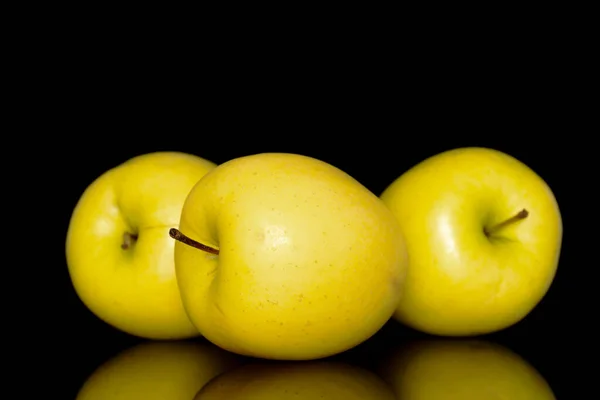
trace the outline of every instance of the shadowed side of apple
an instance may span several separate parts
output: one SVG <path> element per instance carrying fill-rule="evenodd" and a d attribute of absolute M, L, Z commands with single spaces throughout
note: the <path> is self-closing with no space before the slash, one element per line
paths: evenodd
<path fill-rule="evenodd" d="M 224 372 L 243 364 L 244 360 L 240 357 L 225 351 L 208 342 L 174 341 L 156 341 L 143 343 L 126 350 L 98 367 L 85 381 L 79 391 L 76 400 L 129 400 L 134 399 L 155 400 L 191 400 L 201 388 L 213 378 Z"/>
<path fill-rule="evenodd" d="M 382 360 L 377 372 L 393 389 L 397 399 L 424 400 L 470 400 L 493 399 L 528 400 L 555 400 L 554 394 L 547 382 L 534 367 L 521 357 L 507 348 L 490 342 L 477 340 L 443 340 L 427 340 L 412 342 L 390 350 L 390 354 L 386 359 Z"/>
<path fill-rule="evenodd" d="M 188 193 L 195 183 L 216 166 L 211 162 L 192 155 L 174 152 L 156 152 L 135 157 L 104 173 L 88 186 L 80 198 L 71 216 L 66 239 L 66 255 L 68 268 L 73 285 L 80 299 L 97 317 L 116 328 L 132 335 L 152 339 L 180 339 L 200 335 L 185 313 L 177 285 L 174 263 L 174 244 L 168 233 L 170 228 L 178 227 L 182 207 Z"/>
<path fill-rule="evenodd" d="M 235 159 L 221 164 L 200 180 L 190 192 L 183 207 L 179 228 L 170 231 L 175 243 L 175 269 L 182 300 L 190 318 L 203 336 L 224 349 L 240 354 L 267 359 L 302 360 L 322 358 L 350 349 L 372 336 L 391 318 L 401 296 L 407 262 L 407 255 L 399 225 L 383 201 L 346 173 L 331 165 L 313 158 L 292 154 L 265 153 Z"/>
<path fill-rule="evenodd" d="M 234 400 L 277 400 L 284 399 L 313 400 L 317 399 L 346 400 L 391 400 L 396 399 L 392 390 L 382 379 L 372 372 L 349 364 L 326 361 L 309 361 L 298 363 L 287 362 L 267 364 L 263 363 L 248 364 L 226 372 L 213 379 L 198 392 L 193 400 L 219 400 L 223 399 Z"/>
<path fill-rule="evenodd" d="M 409 265 L 403 295 L 394 317 L 403 324 L 430 334 L 446 336 L 470 336 L 490 333 L 504 329 L 519 322 L 532 311 L 546 294 L 554 280 L 560 255 L 563 234 L 561 214 L 554 194 L 544 180 L 526 165 L 508 154 L 485 148 L 461 148 L 442 153 L 425 160 L 404 173 L 381 194 L 381 198 L 395 215 L 403 231 L 409 259 Z"/>

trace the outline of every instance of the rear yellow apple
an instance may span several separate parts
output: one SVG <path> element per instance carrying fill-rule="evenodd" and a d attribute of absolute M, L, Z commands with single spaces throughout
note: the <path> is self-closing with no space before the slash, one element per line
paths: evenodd
<path fill-rule="evenodd" d="M 266 364 L 248 364 L 220 375 L 207 384 L 199 391 L 194 400 L 278 400 L 282 399 L 311 400 L 323 399 L 332 400 L 392 400 L 396 399 L 392 390 L 383 380 L 373 373 L 359 367 L 336 362 L 315 361 L 298 363 Z"/>
<path fill-rule="evenodd" d="M 207 342 L 199 343 L 182 341 L 176 342 L 159 341 L 161 342 L 146 342 L 124 351 L 100 366 L 89 376 L 80 389 L 76 400 L 130 400 L 134 399 L 153 400 L 191 400 L 200 389 L 214 377 L 241 364 L 244 360 Z"/>
<path fill-rule="evenodd" d="M 136 157 L 104 173 L 87 188 L 79 200 L 72 214 L 66 238 L 66 257 L 71 280 L 78 295 L 85 305 L 98 317 L 115 328 L 133 335 L 153 339 L 179 339 L 195 336 L 199 334 L 187 316 L 182 304 L 175 275 L 174 262 L 174 244 L 168 233 L 170 228 L 178 227 L 182 207 L 189 191 L 201 177 L 217 165 L 196 156 L 175 152 L 156 152 Z"/>
<path fill-rule="evenodd" d="M 381 197 L 397 218 L 403 231 L 410 261 L 403 296 L 394 317 L 407 326 L 432 334 L 452 336 L 465 336 L 489 333 L 506 328 L 520 321 L 535 307 L 547 292 L 556 274 L 562 239 L 562 219 L 555 196 L 544 180 L 526 165 L 505 153 L 485 148 L 462 148 L 441 153 L 422 162 L 403 174 L 384 191 Z"/>
<path fill-rule="evenodd" d="M 369 338 L 389 320 L 400 299 L 407 258 L 400 229 L 393 215 L 379 198 L 346 173 L 325 162 L 299 155 L 265 153 L 231 160 L 212 170 L 191 190 L 183 208 L 180 228 L 171 232 L 178 240 L 175 247 L 176 273 L 184 304 L 193 323 L 205 337 L 224 349 L 241 354 L 262 358 L 295 360 L 320 358 L 346 350 Z"/>
<path fill-rule="evenodd" d="M 424 400 L 481 400 L 485 399 L 536 400 L 556 400 L 553 392 L 547 381 L 539 373 L 536 369 L 525 360 L 505 347 L 485 341 L 468 340 L 464 341 L 444 340 L 431 340 L 411 343 L 392 350 L 388 359 L 383 361 L 379 372 L 386 382 L 393 388 L 397 399 Z"/>

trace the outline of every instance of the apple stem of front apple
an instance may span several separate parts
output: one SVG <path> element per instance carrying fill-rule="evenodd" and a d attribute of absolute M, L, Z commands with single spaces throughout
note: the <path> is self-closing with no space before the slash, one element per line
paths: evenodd
<path fill-rule="evenodd" d="M 137 239 L 138 237 L 137 235 L 129 233 L 130 232 L 126 232 L 123 234 L 121 248 L 125 250 L 129 249 Z"/>
<path fill-rule="evenodd" d="M 530 214 L 526 209 L 522 209 L 522 210 L 512 217 L 489 228 L 484 228 L 485 235 L 489 237 L 489 236 L 508 225 L 524 219 Z"/>
<path fill-rule="evenodd" d="M 183 243 L 187 245 L 201 250 L 209 253 L 217 255 L 219 254 L 219 250 L 205 245 L 194 240 L 186 236 L 182 232 L 175 228 L 171 228 L 169 231 L 169 235 L 174 239 Z"/>

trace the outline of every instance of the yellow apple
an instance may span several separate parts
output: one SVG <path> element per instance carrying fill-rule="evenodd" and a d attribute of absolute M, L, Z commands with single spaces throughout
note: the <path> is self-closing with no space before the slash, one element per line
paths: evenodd
<path fill-rule="evenodd" d="M 250 364 L 225 372 L 211 381 L 199 391 L 194 400 L 278 400 L 282 399 L 313 400 L 319 399 L 336 400 L 392 400 L 396 399 L 392 390 L 380 377 L 371 372 L 353 365 L 336 362 L 320 361 L 308 361 L 299 363 Z"/>
<path fill-rule="evenodd" d="M 556 273 L 562 243 L 562 219 L 555 196 L 543 179 L 526 165 L 508 154 L 487 148 L 460 148 L 441 153 L 425 160 L 400 176 L 380 196 L 397 218 L 402 228 L 409 257 L 409 266 L 403 295 L 394 317 L 405 325 L 427 333 L 444 336 L 467 336 L 490 333 L 506 328 L 520 321 L 538 304 L 548 291 Z"/>
<path fill-rule="evenodd" d="M 154 341 L 140 344 L 121 353 L 98 367 L 86 380 L 79 391 L 76 400 L 129 400 L 134 399 L 155 400 L 191 400 L 200 389 L 213 378 L 226 371 L 239 365 L 243 362 L 240 358 L 209 343 L 179 341 L 175 342 L 163 341 Z"/>
<path fill-rule="evenodd" d="M 393 389 L 398 399 L 423 400 L 472 400 L 495 399 L 526 400 L 556 400 L 551 387 L 535 368 L 522 358 L 505 347 L 488 342 L 475 340 L 446 340 L 419 341 L 391 350 L 391 355 L 381 363 L 379 373 Z"/>
<path fill-rule="evenodd" d="M 187 316 L 182 304 L 175 275 L 174 262 L 174 242 L 169 236 L 169 228 L 178 227 L 182 207 L 188 193 L 197 181 L 216 165 L 209 161 L 189 154 L 174 152 L 156 152 L 135 157 L 105 172 L 86 188 L 72 213 L 66 239 L 66 256 L 68 268 L 73 285 L 80 299 L 97 317 L 120 330 L 136 336 L 153 339 L 180 339 L 199 335 Z"/>
<path fill-rule="evenodd" d="M 379 198 L 346 173 L 327 163 L 310 157 L 293 154 L 264 153 L 230 160 L 214 169 L 196 184 L 187 198 L 182 211 L 180 230 L 172 230 L 172 236 L 178 240 L 175 247 L 176 273 L 183 301 L 191 320 L 205 337 L 222 348 L 241 354 L 260 358 L 293 360 L 322 358 L 351 348 L 370 337 L 389 320 L 400 298 L 407 259 L 400 228 L 393 215 Z"/>

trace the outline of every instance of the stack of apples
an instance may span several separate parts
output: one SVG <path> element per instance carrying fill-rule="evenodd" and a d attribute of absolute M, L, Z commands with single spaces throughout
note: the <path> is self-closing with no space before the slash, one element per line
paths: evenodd
<path fill-rule="evenodd" d="M 67 262 L 73 285 L 82 302 L 100 319 L 122 331 L 150 340 L 175 340 L 203 336 L 217 346 L 232 353 L 266 359 L 293 360 L 319 359 L 345 351 L 372 337 L 391 317 L 408 327 L 436 336 L 473 336 L 501 330 L 522 320 L 543 298 L 555 277 L 562 242 L 562 221 L 557 201 L 547 183 L 528 166 L 511 156 L 490 148 L 457 148 L 430 157 L 399 176 L 379 197 L 350 175 L 328 163 L 298 154 L 266 153 L 236 158 L 219 165 L 197 156 L 175 152 L 159 152 L 137 156 L 104 173 L 85 190 L 72 214 L 66 240 Z"/>

